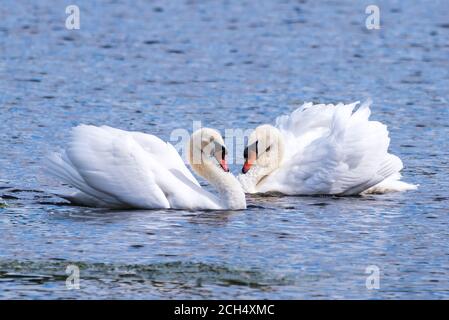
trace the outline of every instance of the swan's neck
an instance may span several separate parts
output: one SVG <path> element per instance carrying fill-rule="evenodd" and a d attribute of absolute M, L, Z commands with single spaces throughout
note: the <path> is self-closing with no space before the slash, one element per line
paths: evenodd
<path fill-rule="evenodd" d="M 255 166 L 249 170 L 246 174 L 241 174 L 238 176 L 238 180 L 246 193 L 257 193 L 258 191 L 259 184 L 263 183 L 263 178 L 264 178 L 269 174 L 270 174 L 272 170 L 267 171 L 266 168 L 261 167 L 257 166 Z"/>
<path fill-rule="evenodd" d="M 237 180 L 232 173 L 226 172 L 214 165 L 208 165 L 209 169 L 204 177 L 206 179 L 216 188 L 220 195 L 220 199 L 224 208 L 235 210 L 246 209 L 246 201 L 244 192 L 240 184 Z"/>

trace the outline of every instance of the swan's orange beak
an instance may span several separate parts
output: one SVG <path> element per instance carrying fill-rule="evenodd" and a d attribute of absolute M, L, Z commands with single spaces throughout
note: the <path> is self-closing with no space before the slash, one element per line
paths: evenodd
<path fill-rule="evenodd" d="M 247 173 L 245 172 L 248 172 L 252 165 L 253 164 L 251 164 L 247 161 L 246 160 L 242 168 L 242 173 L 245 174 Z"/>
<path fill-rule="evenodd" d="M 247 155 L 249 157 L 247 157 L 245 162 L 242 168 L 242 173 L 245 174 L 249 171 L 252 165 L 253 165 L 257 158 L 257 153 L 254 151 L 249 151 Z"/>
<path fill-rule="evenodd" d="M 220 165 L 225 172 L 229 172 L 228 164 L 227 163 L 225 159 L 223 159 L 220 161 Z"/>

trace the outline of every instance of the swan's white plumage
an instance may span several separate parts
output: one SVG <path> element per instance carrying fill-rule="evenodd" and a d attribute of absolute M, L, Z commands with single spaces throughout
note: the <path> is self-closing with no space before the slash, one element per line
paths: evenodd
<path fill-rule="evenodd" d="M 399 171 L 403 168 L 402 161 L 396 156 L 388 153 L 388 148 L 390 141 L 386 126 L 379 122 L 369 120 L 371 102 L 367 101 L 354 111 L 359 102 L 348 104 L 328 105 L 307 103 L 290 114 L 278 117 L 276 121 L 276 126 L 279 130 L 284 141 L 285 147 L 284 158 L 279 168 L 271 173 L 256 186 L 250 186 L 251 170 L 248 178 L 244 175 L 238 177 L 247 192 L 279 192 L 290 195 L 331 194 L 350 195 L 364 193 L 379 193 L 415 189 L 416 186 L 399 181 L 400 177 Z"/>
<path fill-rule="evenodd" d="M 63 181 L 79 190 L 75 194 L 64 197 L 75 203 L 91 206 L 119 208 L 124 207 L 149 209 L 156 208 L 201 209 L 226 209 L 226 205 L 217 197 L 200 187 L 198 182 L 187 168 L 173 146 L 152 135 L 136 132 L 129 132 L 105 126 L 100 127 L 85 125 L 81 125 L 72 129 L 72 135 L 63 153 L 54 153 L 49 158 L 48 170 Z"/>

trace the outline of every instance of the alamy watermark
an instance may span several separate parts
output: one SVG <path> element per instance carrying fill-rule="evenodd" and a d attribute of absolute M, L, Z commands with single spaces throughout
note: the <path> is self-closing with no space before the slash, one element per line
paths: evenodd
<path fill-rule="evenodd" d="M 68 276 L 65 283 L 68 290 L 79 289 L 80 289 L 80 270 L 78 266 L 74 265 L 68 265 L 65 271 Z"/>
<path fill-rule="evenodd" d="M 366 19 L 365 22 L 366 28 L 369 30 L 376 30 L 380 29 L 380 10 L 378 6 L 376 5 L 370 5 L 366 7 L 365 12 L 365 13 L 369 15 Z"/>
<path fill-rule="evenodd" d="M 65 12 L 69 15 L 66 19 L 65 24 L 66 29 L 71 30 L 79 30 L 80 28 L 80 10 L 78 6 L 74 5 L 70 5 L 66 7 Z"/>
<path fill-rule="evenodd" d="M 367 274 L 369 274 L 365 282 L 366 288 L 369 290 L 376 290 L 380 289 L 380 269 L 378 266 L 374 265 L 369 265 L 371 266 L 366 267 L 365 272 Z"/>
<path fill-rule="evenodd" d="M 227 153 L 226 156 L 229 160 L 229 163 L 240 164 L 244 164 L 244 160 L 243 153 L 244 155 L 245 144 L 253 130 L 251 129 L 226 128 L 223 135 Z M 171 132 L 169 140 L 187 164 L 187 150 L 191 136 L 190 132 L 186 129 L 182 128 L 178 128 Z M 204 146 L 200 146 L 201 141 L 193 141 L 200 147 L 193 150 L 209 151 L 213 152 L 214 145 L 213 141 Z M 201 121 L 192 121 L 192 133 L 202 128 L 202 125 Z M 194 153 L 192 159 L 195 164 L 201 163 L 201 154 L 197 153 Z"/>

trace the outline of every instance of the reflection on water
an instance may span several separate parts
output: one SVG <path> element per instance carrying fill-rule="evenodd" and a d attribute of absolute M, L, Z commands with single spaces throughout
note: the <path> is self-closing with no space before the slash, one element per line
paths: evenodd
<path fill-rule="evenodd" d="M 0 12 L 0 148 L 0 298 L 290 298 L 449 298 L 448 227 L 448 101 L 449 92 L 447 6 L 443 1 L 424 4 L 380 1 L 382 30 L 368 31 L 364 26 L 366 2 L 317 3 L 312 1 L 206 2 L 177 1 L 149 3 L 145 1 L 104 3 L 77 1 L 81 11 L 81 30 L 69 31 L 64 28 L 64 8 L 52 1 L 5 1 Z M 71 206 L 51 193 L 64 187 L 42 172 L 42 158 L 65 143 L 69 128 L 80 123 L 105 124 L 125 129 L 149 132 L 168 140 L 173 129 L 184 128 L 191 130 L 194 119 L 214 128 L 253 128 L 301 105 L 303 101 L 330 102 L 362 100 L 369 97 L 373 98 L 373 118 L 388 124 L 392 136 L 391 150 L 405 161 L 404 180 L 421 185 L 417 192 L 359 197 L 324 197 L 248 196 L 248 210 L 227 212 L 158 210 L 120 211 Z M 73 263 L 80 268 L 80 290 L 66 290 L 66 266 Z M 381 270 L 380 290 L 367 290 L 365 269 L 374 264 Z M 239 166 L 230 167 L 237 174 Z"/>

